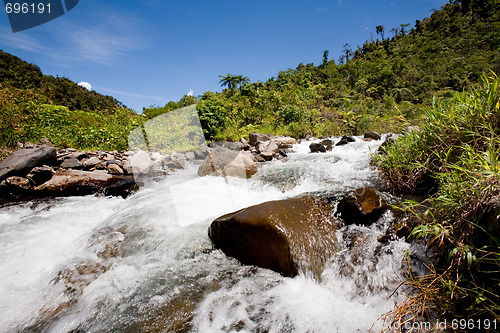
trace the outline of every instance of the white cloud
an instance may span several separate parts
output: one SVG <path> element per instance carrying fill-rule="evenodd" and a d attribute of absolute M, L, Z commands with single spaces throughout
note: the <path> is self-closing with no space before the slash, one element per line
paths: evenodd
<path fill-rule="evenodd" d="M 90 83 L 86 82 L 80 82 L 76 85 L 83 87 L 88 90 L 91 91 L 92 87 Z"/>
<path fill-rule="evenodd" d="M 193 96 L 194 92 L 192 89 L 190 89 L 187 95 L 189 96 Z"/>

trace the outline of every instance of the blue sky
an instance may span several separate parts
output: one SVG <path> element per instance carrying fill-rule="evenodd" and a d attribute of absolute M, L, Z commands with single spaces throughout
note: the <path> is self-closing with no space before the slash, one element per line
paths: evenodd
<path fill-rule="evenodd" d="M 391 36 L 390 30 L 406 23 L 414 27 L 415 20 L 424 18 L 449 1 L 443 0 L 401 0 L 397 1 L 373 0 L 268 0 L 264 1 L 190 0 L 145 0 L 141 1 L 109 0 L 81 0 L 75 8 L 61 17 L 40 26 L 12 34 L 6 12 L 0 14 L 0 48 L 40 67 L 45 74 L 64 76 L 76 82 L 87 81 L 98 92 L 113 96 L 138 112 L 151 105 L 162 106 L 171 100 L 177 101 L 185 94 L 199 95 L 206 91 L 221 91 L 218 75 L 239 74 L 250 77 L 251 82 L 265 81 L 282 70 L 295 67 L 300 63 L 321 63 L 324 50 L 329 50 L 331 59 L 338 59 L 346 42 L 354 48 L 368 40 L 377 38 L 375 27 L 380 24 L 386 26 L 386 36 Z"/>

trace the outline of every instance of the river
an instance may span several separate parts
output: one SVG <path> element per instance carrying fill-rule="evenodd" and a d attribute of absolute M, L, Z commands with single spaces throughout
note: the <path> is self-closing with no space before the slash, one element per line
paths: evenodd
<path fill-rule="evenodd" d="M 401 260 L 410 245 L 402 239 L 381 243 L 377 241 L 393 221 L 392 212 L 386 212 L 378 222 L 370 227 L 352 226 L 340 228 L 336 233 L 341 249 L 327 264 L 319 280 L 304 272 L 293 278 L 285 278 L 272 271 L 243 265 L 213 248 L 207 234 L 207 228 L 215 218 L 238 209 L 267 201 L 293 197 L 306 192 L 328 191 L 339 195 L 366 185 L 381 186 L 377 172 L 370 164 L 371 155 L 382 141 L 365 142 L 358 136 L 356 142 L 338 147 L 325 154 L 309 154 L 308 141 L 295 145 L 288 162 L 276 161 L 264 163 L 254 177 L 248 180 L 196 176 L 197 166 L 193 165 L 162 180 L 148 183 L 136 193 L 126 198 L 88 196 L 43 200 L 4 206 L 0 210 L 0 332 L 7 332 L 277 332 L 379 332 L 383 326 L 381 316 L 392 308 L 400 296 L 389 297 L 401 280 Z M 353 236 L 357 247 L 352 249 Z"/>

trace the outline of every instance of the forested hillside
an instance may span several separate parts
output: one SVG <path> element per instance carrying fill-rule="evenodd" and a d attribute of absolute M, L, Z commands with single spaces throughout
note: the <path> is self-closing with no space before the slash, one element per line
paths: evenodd
<path fill-rule="evenodd" d="M 125 107 L 113 97 L 102 95 L 79 86 L 67 78 L 43 75 L 39 67 L 21 60 L 17 57 L 0 50 L 0 146 L 13 146 L 18 141 L 24 142 L 31 141 L 36 142 L 43 137 L 48 137 L 56 146 L 69 146 L 81 148 L 126 149 L 128 134 L 141 119 L 138 115 Z"/>
<path fill-rule="evenodd" d="M 250 79 L 241 75 L 223 75 L 219 82 L 226 87 L 221 93 L 207 92 L 196 98 L 186 95 L 178 102 L 171 101 L 162 107 L 145 108 L 142 115 L 137 115 L 113 98 L 80 87 L 68 79 L 43 75 L 39 68 L 4 52 L 0 52 L 0 146 L 13 146 L 18 141 L 36 141 L 41 137 L 47 137 L 56 145 L 80 148 L 126 149 L 128 133 L 137 125 L 151 118 L 180 107 L 195 103 L 207 138 L 211 140 L 237 139 L 256 131 L 278 134 L 288 134 L 296 137 L 347 134 L 359 134 L 370 129 L 381 132 L 398 131 L 410 124 L 420 124 L 425 108 L 431 105 L 434 97 L 449 98 L 452 91 L 462 91 L 477 83 L 482 73 L 500 72 L 500 0 L 472 0 L 468 1 L 452 1 L 422 21 L 416 21 L 413 28 L 406 22 L 391 29 L 382 25 L 373 28 L 379 37 L 353 49 L 347 44 L 339 60 L 328 60 L 329 51 L 317 56 L 321 65 L 299 64 L 296 68 L 282 71 L 268 81 L 250 83 Z"/>
<path fill-rule="evenodd" d="M 405 23 L 390 30 L 383 26 L 373 27 L 382 40 L 368 41 L 353 51 L 346 43 L 344 53 L 337 62 L 328 59 L 328 50 L 323 53 L 323 61 L 319 66 L 298 64 L 297 68 L 279 72 L 277 76 L 265 82 L 246 83 L 242 75 L 230 75 L 222 77 L 221 83 L 229 87 L 221 93 L 207 92 L 200 97 L 197 107 L 207 135 L 212 139 L 236 139 L 253 131 L 291 134 L 295 136 L 341 134 L 345 133 L 358 134 L 368 130 L 387 131 L 397 131 L 414 121 L 418 123 L 425 105 L 430 105 L 434 96 L 450 97 L 450 91 L 462 91 L 478 81 L 482 73 L 492 71 L 498 73 L 500 69 L 500 2 L 496 0 L 453 1 L 422 21 L 417 21 L 412 29 Z"/>

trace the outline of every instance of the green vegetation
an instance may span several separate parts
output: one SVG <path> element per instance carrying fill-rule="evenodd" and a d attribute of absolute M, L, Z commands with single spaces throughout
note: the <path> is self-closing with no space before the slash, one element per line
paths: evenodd
<path fill-rule="evenodd" d="M 498 0 L 453 1 L 422 21 L 417 21 L 414 28 L 409 29 L 407 23 L 391 30 L 394 34 L 390 39 L 385 37 L 386 28 L 380 24 L 375 30 L 383 40 L 368 41 L 353 51 L 347 43 L 338 64 L 328 60 L 328 51 L 323 52 L 323 61 L 319 66 L 298 64 L 297 68 L 279 72 L 277 76 L 265 82 L 245 83 L 248 79 L 240 75 L 220 76 L 220 83 L 228 87 L 220 93 L 207 92 L 199 97 L 196 104 L 208 140 L 236 140 L 252 131 L 264 132 L 302 137 L 308 134 L 319 136 L 347 134 L 359 134 L 371 130 L 382 132 L 398 132 L 410 124 L 420 124 L 423 119 L 423 110 L 430 105 L 435 96 L 450 97 L 453 91 L 460 91 L 478 81 L 482 73 L 491 70 L 498 73 L 500 69 L 500 6 Z"/>
<path fill-rule="evenodd" d="M 429 267 L 431 273 L 425 277 L 415 276 L 411 270 L 407 271 L 408 284 L 416 290 L 394 313 L 394 320 L 428 318 L 484 318 L 500 320 L 500 216 L 498 216 L 500 205 L 500 81 L 495 74 L 482 76 L 482 84 L 469 92 L 455 93 L 451 99 L 438 100 L 433 107 L 425 111 L 428 121 L 420 130 L 409 133 L 385 149 L 385 154 L 377 156 L 376 160 L 394 189 L 410 192 L 434 188 L 435 193 L 421 205 L 414 202 L 404 202 L 405 209 L 413 213 L 419 222 L 410 235 L 417 238 L 424 237 L 440 259 Z"/>
<path fill-rule="evenodd" d="M 112 97 L 102 95 L 79 86 L 68 79 L 43 75 L 40 69 L 35 65 L 29 64 L 10 54 L 0 51 L 0 146 L 12 147 L 18 142 L 38 142 L 39 138 L 46 137 L 56 146 L 89 149 L 125 150 L 128 146 L 127 140 L 130 132 L 138 125 L 143 122 L 143 118 L 125 107 Z"/>

